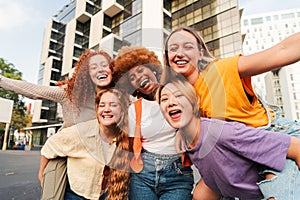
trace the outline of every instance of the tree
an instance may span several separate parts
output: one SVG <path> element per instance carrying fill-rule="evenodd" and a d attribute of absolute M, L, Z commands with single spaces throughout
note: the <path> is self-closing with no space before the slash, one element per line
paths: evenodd
<path fill-rule="evenodd" d="M 24 98 L 24 97 L 13 92 L 8 91 L 3 89 L 4 88 L 0 88 L 0 97 L 12 100 L 14 101 L 13 111 L 12 115 L 11 126 L 15 129 L 19 129 L 26 127 L 26 125 L 29 121 L 29 117 L 26 111 L 27 109 L 25 105 Z M 18 80 L 22 80 L 22 72 L 18 71 L 13 64 L 9 63 L 8 63 L 2 58 L 0 58 L 0 74 L 5 77 L 14 79 Z M 0 127 L 4 127 L 3 123 Z"/>

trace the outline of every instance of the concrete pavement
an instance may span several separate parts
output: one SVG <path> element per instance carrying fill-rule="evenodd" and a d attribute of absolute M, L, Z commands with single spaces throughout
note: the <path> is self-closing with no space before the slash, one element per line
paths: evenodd
<path fill-rule="evenodd" d="M 16 200 L 20 199 L 25 200 L 40 200 L 41 188 L 38 181 L 38 174 L 40 155 L 40 151 L 31 151 L 9 150 L 4 151 L 0 151 L 0 200 Z"/>

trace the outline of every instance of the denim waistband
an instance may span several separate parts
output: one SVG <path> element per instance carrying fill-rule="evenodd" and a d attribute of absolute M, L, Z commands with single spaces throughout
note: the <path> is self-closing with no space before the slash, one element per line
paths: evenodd
<path fill-rule="evenodd" d="M 142 151 L 142 155 L 145 156 L 149 157 L 153 159 L 168 160 L 173 160 L 173 161 L 178 159 L 181 158 L 181 154 L 159 154 L 150 152 L 144 149 Z"/>
<path fill-rule="evenodd" d="M 146 150 L 142 150 L 142 158 L 144 162 L 144 172 L 149 172 L 175 170 L 179 167 L 177 166 L 181 166 L 181 155 L 179 154 L 159 154 L 150 152 Z"/>

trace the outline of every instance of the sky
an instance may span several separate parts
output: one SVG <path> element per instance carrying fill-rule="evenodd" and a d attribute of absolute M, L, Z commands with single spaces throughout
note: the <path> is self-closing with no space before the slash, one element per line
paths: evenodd
<path fill-rule="evenodd" d="M 23 73 L 23 80 L 34 83 L 37 83 L 39 65 L 41 54 L 42 45 L 44 30 L 47 21 L 67 4 L 71 1 L 69 0 L 0 0 L 0 58 L 3 58 L 8 63 L 12 63 L 15 67 L 17 69 Z"/>
<path fill-rule="evenodd" d="M 67 4 L 71 1 L 69 0 L 0 0 L 0 57 L 7 61 L 6 62 L 11 63 L 20 71 L 23 73 L 23 80 L 34 83 L 37 83 L 38 73 L 44 30 L 47 21 Z M 282 1 L 266 0 L 238 0 L 239 6 L 244 8 L 244 15 L 245 15 L 295 8 L 300 8 L 300 0 L 286 0 Z"/>

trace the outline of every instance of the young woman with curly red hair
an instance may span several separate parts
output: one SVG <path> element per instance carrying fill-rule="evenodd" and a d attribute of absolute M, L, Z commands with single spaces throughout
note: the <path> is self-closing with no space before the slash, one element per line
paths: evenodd
<path fill-rule="evenodd" d="M 14 80 L 0 76 L 0 87 L 6 90 L 12 91 L 16 93 L 32 99 L 49 100 L 59 103 L 62 107 L 63 121 L 64 121 L 60 129 L 66 128 L 81 122 L 87 121 L 96 118 L 95 113 L 95 104 L 94 106 L 96 90 L 105 87 L 111 86 L 112 76 L 113 70 L 111 65 L 112 59 L 109 54 L 102 50 L 88 50 L 83 54 L 81 55 L 74 69 L 74 71 L 71 77 L 65 80 L 57 82 L 57 86 L 51 86 L 39 85 L 18 80 Z M 46 167 L 44 174 L 39 173 L 39 178 L 40 182 L 50 180 L 57 179 L 58 177 L 62 180 L 66 180 L 65 173 L 59 173 L 58 171 L 66 170 L 66 159 L 56 159 L 52 160 L 48 163 L 48 159 L 42 159 L 41 161 Z M 42 199 L 47 199 L 47 196 L 51 196 L 58 200 L 63 193 L 67 181 L 61 181 L 54 187 L 48 187 L 45 183 L 42 191 Z"/>
<path fill-rule="evenodd" d="M 18 80 L 14 80 L 1 76 L 0 81 L 0 87 L 6 90 L 12 91 L 31 99 L 50 100 L 61 104 L 62 109 L 63 119 L 64 121 L 61 129 L 89 119 L 95 119 L 95 114 L 94 99 L 96 91 L 96 88 L 101 88 L 109 86 L 111 83 L 113 70 L 111 65 L 112 59 L 109 54 L 102 50 L 94 51 L 96 50 L 86 50 L 86 52 L 80 56 L 79 60 L 76 64 L 74 71 L 71 77 L 65 80 L 57 82 L 57 86 L 51 86 L 39 85 Z"/>

